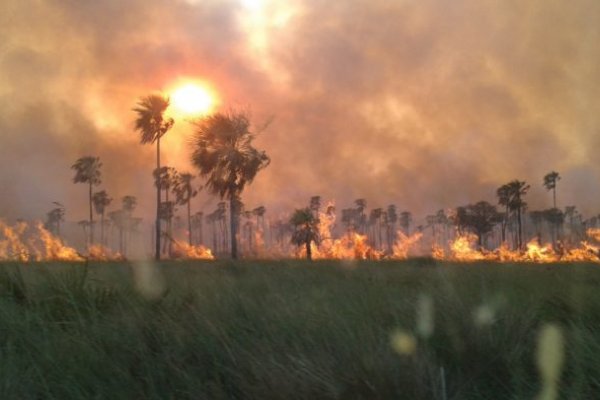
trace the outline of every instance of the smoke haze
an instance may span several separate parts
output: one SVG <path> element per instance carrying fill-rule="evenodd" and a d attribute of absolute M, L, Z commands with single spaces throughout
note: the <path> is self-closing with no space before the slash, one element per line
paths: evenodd
<path fill-rule="evenodd" d="M 140 213 L 151 219 L 154 201 L 151 172 L 154 167 L 154 147 L 140 145 L 131 110 L 140 96 L 162 90 L 187 77 L 205 80 L 218 94 L 222 107 L 249 107 L 256 124 L 275 118 L 255 143 L 272 157 L 271 166 L 262 172 L 242 196 L 249 206 L 263 204 L 273 213 L 306 204 L 311 194 L 336 199 L 339 207 L 346 207 L 356 198 L 365 197 L 371 207 L 392 204 L 418 215 L 483 199 L 495 203 L 495 188 L 517 177 L 533 185 L 527 200 L 532 208 L 549 208 L 552 198 L 541 185 L 543 174 L 556 169 L 563 176 L 558 185 L 559 206 L 574 204 L 585 213 L 598 213 L 600 164 L 595 153 L 600 146 L 598 100 L 600 96 L 600 1 L 529 0 L 525 1 L 457 0 L 284 1 L 60 0 L 2 0 L 0 10 L 0 217 L 43 218 L 54 200 L 66 204 L 68 220 L 84 219 L 87 205 L 85 186 L 72 184 L 71 164 L 82 155 L 99 156 L 103 163 L 103 186 L 114 197 L 137 195 Z M 164 163 L 191 171 L 187 142 L 192 126 L 180 120 L 164 143 Z M 202 192 L 194 207 L 212 207 L 216 200 Z"/>

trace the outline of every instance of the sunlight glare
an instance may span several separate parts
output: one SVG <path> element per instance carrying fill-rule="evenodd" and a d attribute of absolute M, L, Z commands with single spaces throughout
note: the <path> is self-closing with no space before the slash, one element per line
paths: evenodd
<path fill-rule="evenodd" d="M 205 114 L 211 110 L 214 104 L 214 99 L 209 90 L 202 86 L 194 83 L 188 83 L 176 88 L 171 95 L 171 105 L 176 113 L 185 116 L 191 116 Z"/>

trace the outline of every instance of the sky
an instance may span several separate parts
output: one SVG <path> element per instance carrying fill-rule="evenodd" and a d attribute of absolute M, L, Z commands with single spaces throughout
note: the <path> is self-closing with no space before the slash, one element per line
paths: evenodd
<path fill-rule="evenodd" d="M 587 216 L 600 212 L 600 162 L 597 154 L 600 144 L 598 101 L 600 94 L 600 3 L 596 0 L 418 0 L 303 0 L 2 0 L 0 8 L 0 218 L 42 219 L 56 200 L 67 206 L 67 220 L 86 218 L 86 187 L 73 184 L 71 166 L 79 156 L 98 155 L 103 163 L 103 185 L 112 197 L 138 196 L 139 213 L 150 218 L 155 206 L 151 174 L 156 156 L 152 145 L 141 145 L 133 126 L 133 108 L 141 96 L 170 90 L 188 79 L 200 80 L 215 92 L 219 108 L 249 111 L 256 126 L 272 121 L 254 143 L 270 155 L 272 162 L 243 193 L 243 201 L 251 208 L 264 204 L 273 216 L 307 204 L 310 195 L 335 200 L 339 209 L 350 206 L 355 198 L 366 198 L 370 208 L 391 205 L 421 215 L 481 200 L 495 202 L 495 188 L 513 179 L 526 180 L 532 187 L 527 199 L 532 210 L 551 207 L 551 196 L 542 186 L 542 177 L 552 170 L 559 171 L 558 206 L 575 204 Z M 192 125 L 179 118 L 163 145 L 163 161 L 183 171 L 195 172 L 190 163 Z M 210 213 L 217 199 L 202 191 L 194 206 Z"/>

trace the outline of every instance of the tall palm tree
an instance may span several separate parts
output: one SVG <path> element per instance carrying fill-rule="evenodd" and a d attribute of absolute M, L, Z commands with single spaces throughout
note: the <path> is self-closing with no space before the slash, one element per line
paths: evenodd
<path fill-rule="evenodd" d="M 265 231 L 264 230 L 264 216 L 266 212 L 266 208 L 263 206 L 258 206 L 252 210 L 253 215 L 256 217 L 256 225 L 257 229 Z"/>
<path fill-rule="evenodd" d="M 551 228 L 552 238 L 553 244 L 556 245 L 557 240 L 560 239 L 560 231 L 565 219 L 565 214 L 560 209 L 554 208 L 543 211 L 543 218 L 547 221 Z"/>
<path fill-rule="evenodd" d="M 102 164 L 98 157 L 86 156 L 78 159 L 71 167 L 75 172 L 75 176 L 73 179 L 74 183 L 84 183 L 89 185 L 89 219 L 90 227 L 89 244 L 92 245 L 94 241 L 93 216 L 93 186 L 99 185 L 101 182 L 101 170 Z"/>
<path fill-rule="evenodd" d="M 119 233 L 119 239 L 118 237 L 119 245 L 119 253 L 124 256 L 125 255 L 124 232 L 126 224 L 126 212 L 122 209 L 112 211 L 107 214 L 113 226 L 117 228 Z"/>
<path fill-rule="evenodd" d="M 517 248 L 521 248 L 523 244 L 522 219 L 522 213 L 527 204 L 523 199 L 530 187 L 526 182 L 517 180 L 513 180 L 507 184 L 509 199 L 508 206 L 510 210 L 516 212 L 518 232 L 517 230 Z"/>
<path fill-rule="evenodd" d="M 172 220 L 174 216 L 175 208 L 175 202 L 169 200 L 169 195 L 174 188 L 178 173 L 176 169 L 172 167 L 164 166 L 153 172 L 156 188 L 160 187 L 165 194 L 165 197 L 161 204 L 161 219 L 165 221 L 166 228 L 162 235 L 169 239 L 163 243 L 163 253 L 168 247 L 168 252 L 170 255 L 172 248 L 172 239 L 173 235 L 172 230 Z"/>
<path fill-rule="evenodd" d="M 192 246 L 192 229 L 191 206 L 191 201 L 199 192 L 193 188 L 192 183 L 195 177 L 195 176 L 189 173 L 181 173 L 176 176 L 174 184 L 174 190 L 176 197 L 176 203 L 180 205 L 187 205 L 188 237 L 189 245 Z"/>
<path fill-rule="evenodd" d="M 160 170 L 161 165 L 160 160 L 160 140 L 172 127 L 175 121 L 171 118 L 165 118 L 164 114 L 169 105 L 169 99 L 159 95 L 150 95 L 140 99 L 133 111 L 137 113 L 137 117 L 135 123 L 135 130 L 139 132 L 141 136 L 141 144 L 154 144 L 156 141 L 156 159 L 157 161 L 156 170 Z M 160 260 L 160 239 L 161 231 L 160 226 L 161 188 L 159 182 L 157 186 L 156 223 L 155 260 Z"/>
<path fill-rule="evenodd" d="M 319 213 L 321 205 L 321 197 L 317 195 L 318 196 L 312 196 L 310 199 L 310 208 L 313 213 L 318 220 L 319 218 Z"/>
<path fill-rule="evenodd" d="M 356 207 L 356 214 L 358 230 L 360 234 L 365 234 L 367 221 L 367 217 L 365 212 L 367 208 L 367 200 L 360 198 L 362 199 L 356 199 L 354 203 L 355 203 Z"/>
<path fill-rule="evenodd" d="M 63 205 L 57 202 L 53 202 L 57 207 L 53 209 L 47 213 L 47 221 L 45 225 L 47 229 L 53 233 L 58 237 L 60 237 L 60 223 L 64 221 L 65 209 Z"/>
<path fill-rule="evenodd" d="M 498 188 L 496 192 L 498 199 L 498 204 L 504 207 L 505 211 L 503 217 L 504 217 L 501 224 L 501 240 L 503 244 L 506 240 L 506 230 L 510 214 L 510 189 L 507 183 Z"/>
<path fill-rule="evenodd" d="M 203 235 L 203 224 L 204 216 L 203 212 L 200 211 L 195 213 L 192 217 L 192 225 L 193 229 L 197 232 L 196 244 L 200 245 L 204 244 Z"/>
<path fill-rule="evenodd" d="M 296 209 L 289 222 L 294 228 L 291 240 L 292 243 L 298 246 L 305 245 L 306 256 L 308 260 L 312 260 L 312 256 L 311 243 L 314 242 L 319 245 L 320 241 L 320 238 L 317 219 L 315 217 L 311 208 L 306 208 L 302 209 Z"/>
<path fill-rule="evenodd" d="M 270 163 L 270 159 L 264 151 L 260 151 L 253 147 L 252 142 L 256 135 L 250 131 L 250 122 L 248 116 L 242 112 L 231 111 L 226 113 L 219 112 L 201 119 L 195 123 L 196 129 L 193 141 L 194 150 L 192 156 L 192 162 L 199 170 L 201 175 L 208 178 L 206 184 L 209 190 L 223 198 L 227 198 L 230 203 L 231 255 L 234 260 L 238 257 L 236 236 L 237 232 L 238 208 L 239 199 L 246 185 L 252 182 L 258 172 Z"/>
<path fill-rule="evenodd" d="M 395 205 L 392 204 L 387 207 L 388 228 L 387 230 L 388 246 L 388 250 L 391 251 L 393 244 L 396 240 L 396 226 L 398 219 L 397 209 Z"/>
<path fill-rule="evenodd" d="M 543 221 L 545 217 L 544 215 L 544 211 L 535 210 L 529 212 L 529 216 L 532 223 L 534 227 L 536 232 L 536 236 L 539 244 L 541 244 L 542 240 L 542 221 Z"/>
<path fill-rule="evenodd" d="M 403 229 L 406 235 L 410 235 L 410 225 L 412 221 L 412 213 L 408 211 L 403 211 L 400 215 L 400 225 Z"/>
<path fill-rule="evenodd" d="M 125 224 L 124 247 L 124 255 L 126 255 L 128 247 L 128 243 L 131 235 L 132 227 L 132 218 L 133 212 L 137 206 L 137 197 L 128 195 L 122 198 L 122 209 L 125 213 Z"/>
<path fill-rule="evenodd" d="M 105 190 L 103 190 L 98 192 L 94 193 L 93 198 L 93 203 L 96 213 L 100 215 L 100 221 L 101 231 L 100 242 L 103 246 L 105 243 L 105 214 L 106 208 L 112 203 L 112 198 L 110 198 Z"/>
<path fill-rule="evenodd" d="M 497 210 L 496 207 L 485 201 L 481 201 L 474 204 L 467 205 L 464 209 L 465 210 L 464 217 L 464 225 L 476 234 L 478 241 L 478 245 L 480 249 L 484 247 L 484 239 L 486 235 L 492 231 L 495 224 L 500 221 L 500 215 Z M 461 214 L 458 211 L 457 214 Z"/>
<path fill-rule="evenodd" d="M 552 190 L 553 192 L 553 208 L 556 208 L 556 191 L 557 181 L 561 179 L 561 178 L 558 172 L 552 171 L 544 176 L 543 180 L 544 182 L 543 183 L 544 187 L 548 190 Z"/>

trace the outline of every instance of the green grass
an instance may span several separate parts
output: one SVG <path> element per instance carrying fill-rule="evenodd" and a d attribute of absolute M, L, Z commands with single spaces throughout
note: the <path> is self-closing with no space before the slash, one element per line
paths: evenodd
<path fill-rule="evenodd" d="M 0 399 L 443 399 L 440 375 L 444 369 L 447 399 L 533 399 L 541 388 L 535 364 L 535 349 L 539 327 L 550 322 L 561 325 L 566 338 L 566 357 L 560 384 L 561 399 L 593 399 L 600 393 L 600 268 L 596 265 L 559 265 L 437 264 L 429 259 L 404 262 L 356 263 L 283 261 L 209 262 L 164 262 L 152 275 L 141 274 L 150 267 L 123 263 L 60 264 L 0 265 Z M 400 354 L 393 350 L 390 337 L 397 331 L 415 332 L 419 297 L 433 298 L 435 327 L 431 337 L 418 337 L 414 354 Z M 493 311 L 490 324 L 476 324 L 474 316 L 482 305 Z"/>

